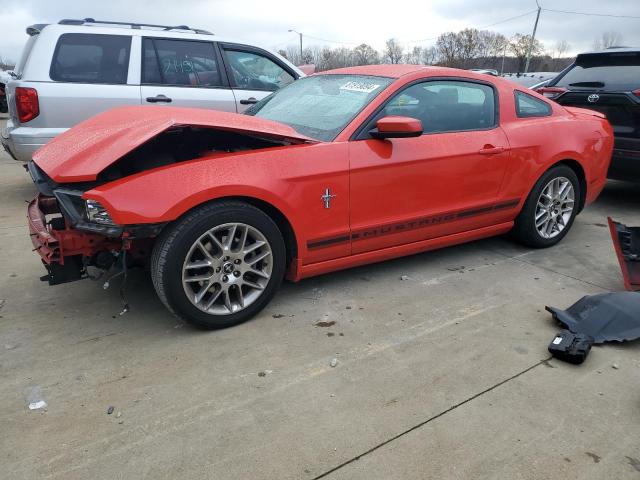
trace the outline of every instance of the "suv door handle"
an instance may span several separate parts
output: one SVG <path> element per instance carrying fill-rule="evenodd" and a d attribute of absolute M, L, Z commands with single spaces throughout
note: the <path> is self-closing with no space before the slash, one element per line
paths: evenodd
<path fill-rule="evenodd" d="M 254 97 L 251 97 L 247 99 L 241 99 L 239 103 L 243 105 L 246 105 L 255 104 L 259 101 Z"/>
<path fill-rule="evenodd" d="M 499 146 L 485 145 L 485 146 L 477 152 L 480 154 L 489 155 L 502 153 L 509 150 L 509 148 L 503 146 Z"/>
<path fill-rule="evenodd" d="M 150 103 L 159 103 L 157 102 L 172 103 L 172 99 L 162 94 L 160 94 L 153 97 L 148 97 L 147 96 L 146 101 Z"/>

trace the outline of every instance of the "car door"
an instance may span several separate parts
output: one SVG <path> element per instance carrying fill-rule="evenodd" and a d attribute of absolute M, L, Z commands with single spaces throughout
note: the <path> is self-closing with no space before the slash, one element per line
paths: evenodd
<path fill-rule="evenodd" d="M 144 37 L 142 43 L 141 104 L 154 105 L 166 105 L 219 110 L 236 113 L 236 104 L 233 92 L 229 87 L 219 54 L 214 42 L 208 41 Z"/>
<path fill-rule="evenodd" d="M 275 91 L 289 84 L 297 78 L 296 74 L 274 56 L 260 49 L 232 44 L 220 44 L 227 69 L 229 79 L 237 101 L 237 111 L 242 112 L 250 106 Z"/>
<path fill-rule="evenodd" d="M 503 221 L 505 209 L 510 208 L 507 201 L 500 201 L 498 197 L 509 157 L 508 139 L 498 123 L 498 101 L 496 89 L 489 83 L 466 80 L 434 80 L 414 83 L 393 96 L 363 128 L 355 141 L 350 142 L 352 254 L 355 254 L 480 228 Z M 408 116 L 421 120 L 424 134 L 415 138 L 374 139 L 368 134 L 378 119 L 388 115 Z"/>

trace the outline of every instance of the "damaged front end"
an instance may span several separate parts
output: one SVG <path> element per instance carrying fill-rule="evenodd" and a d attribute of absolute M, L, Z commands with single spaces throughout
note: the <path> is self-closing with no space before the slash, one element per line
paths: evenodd
<path fill-rule="evenodd" d="M 27 214 L 30 237 L 35 251 L 39 254 L 48 273 L 40 279 L 54 285 L 74 281 L 93 276 L 89 272 L 89 267 L 93 267 L 99 272 L 105 272 L 118 263 L 118 258 L 124 258 L 124 252 L 130 252 L 128 265 L 144 262 L 148 254 L 151 238 L 157 235 L 164 224 L 132 226 L 123 226 L 115 225 L 104 208 L 98 202 L 83 199 L 83 184 L 73 185 L 74 188 L 56 184 L 34 163 L 30 162 L 27 168 L 40 192 L 28 203 Z M 126 268 L 127 264 L 120 263 L 120 268 Z"/>

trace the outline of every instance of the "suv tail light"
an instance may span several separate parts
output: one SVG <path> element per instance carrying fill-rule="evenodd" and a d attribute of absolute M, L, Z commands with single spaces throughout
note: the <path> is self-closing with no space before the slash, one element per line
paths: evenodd
<path fill-rule="evenodd" d="M 632 92 L 635 96 L 640 97 L 640 89 L 637 89 Z"/>
<path fill-rule="evenodd" d="M 567 91 L 567 89 L 559 87 L 541 87 L 534 90 L 538 93 L 550 99 L 554 99 L 558 97 Z"/>
<path fill-rule="evenodd" d="M 19 122 L 24 123 L 30 121 L 39 115 L 39 103 L 37 90 L 33 88 L 21 87 L 15 87 L 15 101 Z"/>

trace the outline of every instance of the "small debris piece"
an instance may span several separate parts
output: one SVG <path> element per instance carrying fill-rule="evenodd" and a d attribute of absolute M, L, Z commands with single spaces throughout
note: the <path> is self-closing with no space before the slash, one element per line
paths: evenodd
<path fill-rule="evenodd" d="M 448 267 L 447 270 L 452 271 L 457 271 L 464 270 L 465 268 L 465 266 L 461 266 L 457 267 Z"/>
<path fill-rule="evenodd" d="M 348 310 L 352 309 L 352 307 L 350 306 L 346 306 L 347 311 Z"/>
<path fill-rule="evenodd" d="M 114 407 L 113 406 L 109 406 L 107 410 L 107 414 L 110 415 L 113 413 L 114 409 Z"/>
<path fill-rule="evenodd" d="M 333 397 L 331 398 L 335 397 L 335 394 L 331 393 L 333 394 L 330 394 L 330 397 Z"/>
<path fill-rule="evenodd" d="M 315 323 L 314 326 L 319 327 L 330 327 L 336 324 L 336 321 L 332 321 L 334 320 L 330 321 L 320 321 Z"/>
<path fill-rule="evenodd" d="M 327 332 L 326 336 L 327 335 L 328 337 L 332 337 L 336 334 L 333 332 Z"/>
<path fill-rule="evenodd" d="M 409 277 L 406 275 L 401 275 L 400 278 L 401 281 L 405 281 L 409 280 Z"/>
<path fill-rule="evenodd" d="M 265 377 L 265 376 L 270 374 L 273 373 L 273 370 L 266 369 L 258 373 L 258 376 L 261 377 Z"/>
<path fill-rule="evenodd" d="M 116 414 L 116 418 L 120 418 L 122 416 L 122 412 L 118 411 Z"/>
<path fill-rule="evenodd" d="M 339 333 L 339 336 L 344 336 L 344 333 L 340 332 L 342 333 Z"/>
<path fill-rule="evenodd" d="M 259 371 L 261 372 L 258 372 L 258 376 L 261 377 L 265 377 L 266 375 L 267 374 L 263 371 Z"/>
<path fill-rule="evenodd" d="M 124 421 L 122 420 L 117 423 L 120 425 L 124 424 Z"/>
<path fill-rule="evenodd" d="M 599 463 L 601 459 L 601 457 L 600 456 L 595 454 L 596 453 L 589 452 L 585 452 L 585 454 L 593 459 L 594 463 Z"/>
<path fill-rule="evenodd" d="M 18 345 L 10 344 L 6 344 L 4 345 L 5 349 L 10 350 L 12 350 L 16 348 L 17 346 Z"/>
<path fill-rule="evenodd" d="M 332 367 L 336 367 L 338 363 L 338 362 L 337 358 L 333 358 L 330 362 L 330 366 Z"/>
<path fill-rule="evenodd" d="M 47 407 L 47 403 L 43 400 L 38 400 L 40 401 L 33 402 L 28 405 L 28 408 L 31 410 L 35 410 L 42 409 Z"/>
<path fill-rule="evenodd" d="M 613 365 L 612 363 L 612 368 L 617 370 L 618 368 L 619 370 L 619 365 L 615 363 Z"/>
<path fill-rule="evenodd" d="M 274 314 L 273 313 L 272 318 L 277 318 L 275 319 L 282 318 L 286 315 L 280 314 Z"/>

